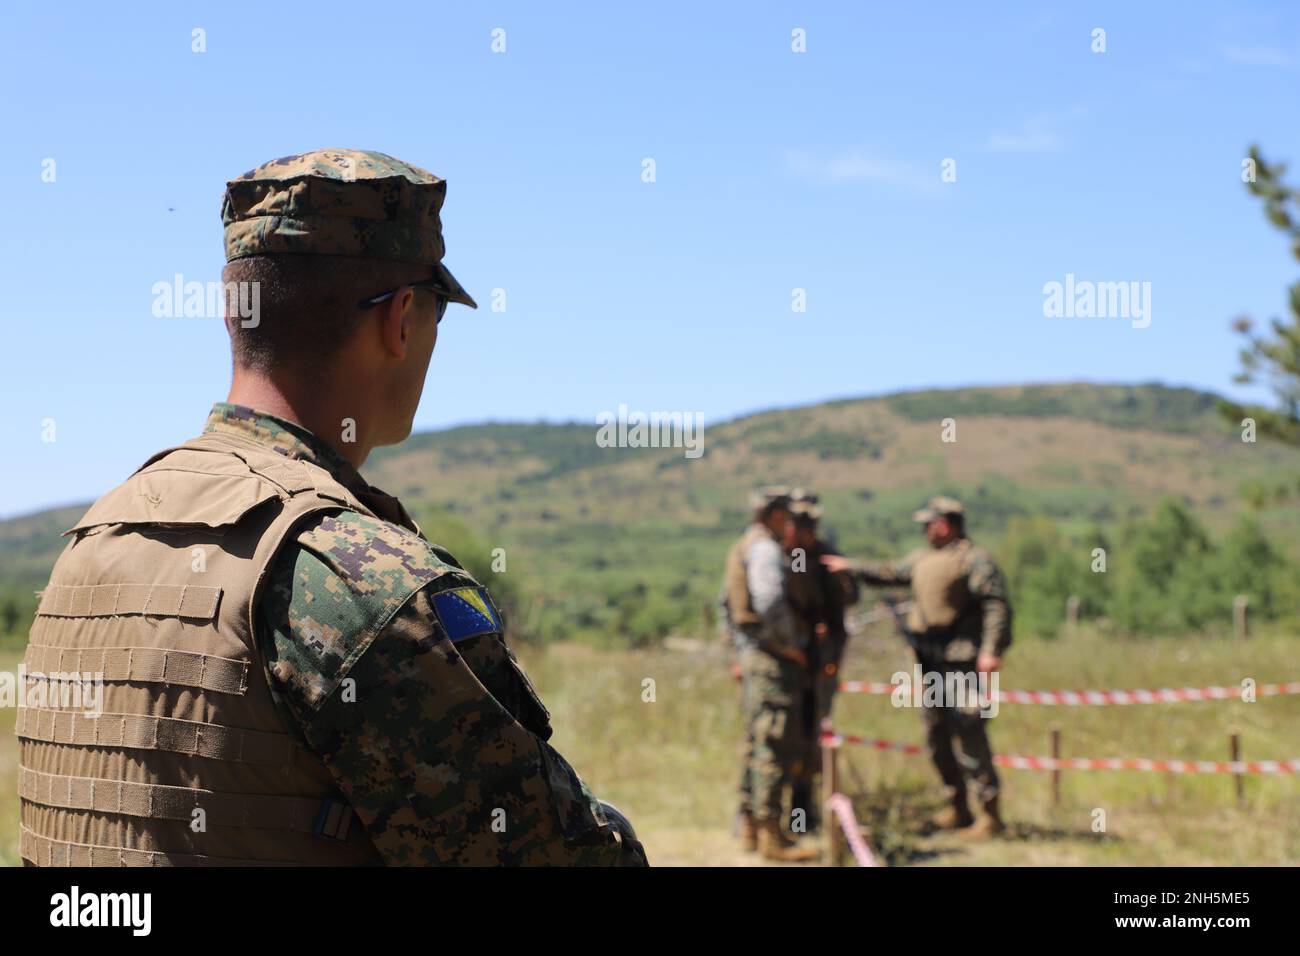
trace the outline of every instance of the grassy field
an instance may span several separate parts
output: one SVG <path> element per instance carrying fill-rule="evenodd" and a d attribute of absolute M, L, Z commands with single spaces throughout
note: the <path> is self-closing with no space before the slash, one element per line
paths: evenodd
<path fill-rule="evenodd" d="M 1247 778 L 1244 806 L 1237 808 L 1232 778 L 1133 772 L 1066 772 L 1059 809 L 1050 805 L 1050 773 L 1003 770 L 1009 838 L 974 846 L 948 836 L 921 837 L 918 817 L 939 807 L 938 781 L 926 758 L 847 750 L 844 778 L 878 855 L 898 865 L 1275 865 L 1300 862 L 1300 778 L 1293 775 Z M 739 852 L 731 833 L 740 731 L 736 689 L 718 656 L 667 651 L 611 652 L 564 644 L 524 659 L 554 715 L 557 745 L 600 795 L 623 808 L 638 827 L 653 862 L 662 865 L 753 865 L 757 858 Z M 1004 705 L 990 730 L 995 749 L 1008 753 L 1048 755 L 1050 727 L 1061 728 L 1063 756 L 1228 759 L 1228 733 L 1240 732 L 1244 759 L 1300 759 L 1300 697 L 1273 697 L 1252 704 L 1224 701 L 1156 705 L 1065 708 Z M 1054 642 L 1028 641 L 1011 649 L 1002 681 L 1004 689 L 1099 688 L 1235 685 L 1245 676 L 1262 683 L 1295 680 L 1297 638 L 1278 635 L 1241 643 L 1195 638 L 1128 641 L 1086 635 Z M 842 731 L 921 743 L 918 715 L 892 707 L 888 698 L 840 695 L 834 718 Z M 855 636 L 846 678 L 880 681 L 909 666 L 906 649 L 884 632 Z M 1091 832 L 1095 808 L 1106 810 L 1107 833 Z M 644 680 L 654 679 L 655 702 L 642 702 Z"/>
<path fill-rule="evenodd" d="M 21 861 L 18 853 L 18 742 L 14 734 L 16 711 L 13 707 L 0 708 L 0 865 L 9 866 L 20 865 Z M 15 673 L 23 653 L 6 648 L 0 650 L 0 671 Z"/>
<path fill-rule="evenodd" d="M 938 806 L 937 780 L 924 757 L 846 751 L 845 781 L 878 854 L 895 865 L 1276 865 L 1300 862 L 1300 777 L 1248 777 L 1244 806 L 1237 808 L 1232 779 L 1133 772 L 1072 772 L 1063 777 L 1061 807 L 1050 807 L 1050 773 L 1003 771 L 1009 839 L 971 846 L 950 837 L 920 837 L 918 819 Z M 555 718 L 555 743 L 602 797 L 620 806 L 637 825 L 653 863 L 660 865 L 754 865 L 757 858 L 740 852 L 731 834 L 740 727 L 736 687 L 710 642 L 696 652 L 604 650 L 573 642 L 520 653 Z M 1300 758 L 1300 696 L 1236 701 L 1077 708 L 1005 705 L 990 729 L 995 748 L 1006 753 L 1047 754 L 1050 727 L 1061 728 L 1064 756 L 1227 759 L 1228 733 L 1241 732 L 1244 759 Z M 1296 680 L 1297 637 L 1265 634 L 1245 643 L 1199 638 L 1128 641 L 1083 634 L 1055 641 L 1027 640 L 1011 649 L 1003 678 L 1004 689 L 1101 688 L 1235 685 L 1246 676 L 1263 683 Z M 911 742 L 921 741 L 917 714 L 892 708 L 888 698 L 840 695 L 836 724 L 845 731 Z M 0 863 L 17 863 L 17 743 L 12 734 L 14 711 L 0 710 Z M 906 650 L 884 630 L 855 636 L 845 677 L 881 681 L 908 664 Z M 1090 829 L 1096 807 L 1106 810 L 1108 827 L 1102 836 Z M 15 669 L 19 655 L 3 653 L 0 668 Z M 653 701 L 644 700 L 648 680 L 653 681 Z"/>

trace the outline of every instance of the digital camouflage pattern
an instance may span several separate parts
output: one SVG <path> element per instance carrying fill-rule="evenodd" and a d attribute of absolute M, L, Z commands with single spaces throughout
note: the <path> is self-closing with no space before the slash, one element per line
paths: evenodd
<path fill-rule="evenodd" d="M 585 783 L 546 741 L 551 735 L 550 716 L 498 631 L 476 633 L 453 642 L 435 606 L 440 593 L 469 590 L 491 600 L 451 555 L 426 541 L 414 528 L 342 509 L 309 522 L 275 561 L 257 609 L 257 636 L 274 694 L 286 722 L 326 764 L 381 855 L 391 865 L 474 864 L 645 865 L 642 847 L 610 825 Z M 306 430 L 273 417 L 222 403 L 214 408 L 207 431 L 237 431 L 286 455 L 319 464 L 361 499 L 377 494 L 343 458 Z"/>
<path fill-rule="evenodd" d="M 320 465 L 330 472 L 352 491 L 363 491 L 369 487 L 357 471 L 339 454 L 305 428 L 245 407 L 224 402 L 214 404 L 204 427 L 204 433 L 230 434 L 253 439 L 286 457 L 306 460 Z"/>
<path fill-rule="evenodd" d="M 751 609 L 753 619 L 737 624 L 734 612 L 727 613 L 733 641 L 738 651 L 741 676 L 741 701 L 745 738 L 739 792 L 740 811 L 760 820 L 782 816 L 782 787 L 794 778 L 801 757 L 798 703 L 808 674 L 782 656 L 797 644 L 796 622 L 789 598 L 786 557 L 773 532 L 761 524 L 752 524 L 729 554 L 723 583 L 729 606 Z M 787 500 L 788 489 L 774 487 L 760 490 L 751 501 Z"/>
<path fill-rule="evenodd" d="M 804 756 L 802 747 L 804 736 L 797 704 L 807 676 L 797 664 L 774 657 L 752 645 L 741 650 L 740 659 L 742 671 L 742 707 L 746 732 L 746 762 L 742 770 L 740 801 L 742 812 L 749 812 L 757 819 L 780 819 L 783 814 L 782 800 L 784 786 L 794 781 L 802 771 Z"/>
<path fill-rule="evenodd" d="M 967 792 L 967 778 L 974 784 L 977 798 L 984 803 L 999 795 L 1000 784 L 987 731 L 988 718 L 981 716 L 979 705 L 972 701 L 960 707 L 922 706 L 921 712 L 929 753 L 950 798 L 964 798 Z M 923 673 L 945 674 L 952 672 L 971 674 L 975 671 L 975 661 L 956 662 L 919 659 Z M 954 750 L 954 740 L 958 743 L 963 755 L 959 758 Z"/>
<path fill-rule="evenodd" d="M 923 597 L 915 594 L 909 624 L 923 673 L 975 673 L 979 653 L 1001 657 L 1012 641 L 1010 612 L 1004 579 L 988 551 L 962 537 L 939 549 L 921 548 L 897 562 L 855 562 L 854 574 L 866 583 L 877 585 L 914 585 L 922 562 L 947 565 L 942 572 L 953 578 L 926 599 L 934 601 L 937 595 L 950 603 L 947 608 L 937 608 L 955 623 L 945 628 L 924 628 Z M 926 706 L 920 709 L 930 753 L 950 798 L 965 800 L 969 779 L 983 803 L 997 797 L 1000 785 L 987 732 L 988 718 L 981 715 L 978 704 L 973 701 L 962 707 Z M 933 499 L 929 509 L 961 507 L 952 499 Z M 960 746 L 960 758 L 954 749 L 954 741 Z"/>
<path fill-rule="evenodd" d="M 449 300 L 476 308 L 475 302 L 441 262 L 446 252 L 439 217 L 447 188 L 444 179 L 383 153 L 345 149 L 325 149 L 273 160 L 228 182 L 222 206 L 226 260 L 266 254 L 320 254 L 353 256 L 430 265 Z"/>
<path fill-rule="evenodd" d="M 930 499 L 925 507 L 913 513 L 912 519 L 918 522 L 925 523 L 937 517 L 946 516 L 964 516 L 964 505 L 956 499 L 946 496 L 937 496 Z"/>

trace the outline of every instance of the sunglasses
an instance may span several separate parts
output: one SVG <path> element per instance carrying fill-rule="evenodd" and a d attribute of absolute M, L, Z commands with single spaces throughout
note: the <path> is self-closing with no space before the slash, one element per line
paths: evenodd
<path fill-rule="evenodd" d="M 358 308 L 366 309 L 393 298 L 401 289 L 408 287 L 414 289 L 432 291 L 439 294 L 436 313 L 436 323 L 440 323 L 446 311 L 449 302 L 442 284 L 438 279 L 434 278 L 405 284 L 405 285 L 358 301 Z"/>

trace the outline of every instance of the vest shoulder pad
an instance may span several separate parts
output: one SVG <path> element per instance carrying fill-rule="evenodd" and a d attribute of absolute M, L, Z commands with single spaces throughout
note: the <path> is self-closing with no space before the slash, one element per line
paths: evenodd
<path fill-rule="evenodd" d="M 265 503 L 285 496 L 283 491 L 249 470 L 243 462 L 233 457 L 199 453 L 183 448 L 162 453 L 116 488 L 102 496 L 66 534 L 85 531 L 98 526 L 117 524 L 150 524 L 181 528 L 220 528 L 235 524 L 248 512 Z"/>

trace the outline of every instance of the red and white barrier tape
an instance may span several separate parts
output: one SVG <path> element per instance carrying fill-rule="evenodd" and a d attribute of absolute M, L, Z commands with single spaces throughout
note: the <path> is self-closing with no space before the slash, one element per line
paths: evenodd
<path fill-rule="evenodd" d="M 845 835 L 849 847 L 858 865 L 862 867 L 875 867 L 879 865 L 863 837 L 853 813 L 851 801 L 847 796 L 836 792 L 829 798 L 828 803 Z"/>
<path fill-rule="evenodd" d="M 1045 770 L 1129 770 L 1200 774 L 1281 774 L 1300 773 L 1300 759 L 1277 761 L 1231 761 L 1227 762 L 1174 760 L 1155 760 L 1143 758 L 1059 758 L 1017 755 L 995 755 L 994 762 L 998 766 L 1014 769 Z M 918 745 L 863 737 L 855 735 L 832 733 L 822 735 L 821 742 L 828 746 L 854 745 L 910 754 L 924 754 L 927 748 Z"/>
<path fill-rule="evenodd" d="M 1214 700 L 1240 699 L 1243 690 L 1238 687 L 1206 687 L 1202 688 L 1117 690 L 1059 690 L 1031 691 L 999 690 L 997 696 L 1000 703 L 1080 706 L 1085 705 L 1122 705 Z M 842 692 L 876 695 L 888 695 L 893 693 L 899 685 L 874 682 L 842 681 L 838 687 Z M 1266 684 L 1257 686 L 1253 692 L 1258 697 L 1300 694 L 1300 681 L 1280 684 Z"/>
<path fill-rule="evenodd" d="M 826 746 L 837 747 L 845 745 L 852 745 L 869 747 L 879 750 L 893 751 L 910 754 L 923 754 L 927 752 L 925 747 L 918 745 L 878 739 L 872 739 L 850 734 L 828 733 L 823 733 L 820 738 L 821 743 Z"/>

